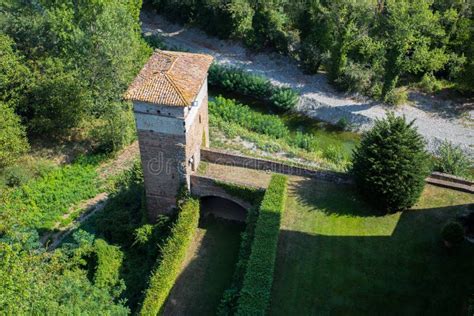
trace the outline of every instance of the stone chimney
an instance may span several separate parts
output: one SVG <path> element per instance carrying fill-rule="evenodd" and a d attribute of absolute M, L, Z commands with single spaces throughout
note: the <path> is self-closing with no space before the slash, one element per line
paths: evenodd
<path fill-rule="evenodd" d="M 158 214 L 170 214 L 176 206 L 176 196 L 181 185 L 190 186 L 190 174 L 197 169 L 200 161 L 200 146 L 208 147 L 209 134 L 208 127 L 208 105 L 207 72 L 213 58 L 208 55 L 156 50 L 150 58 L 128 89 L 124 98 L 132 101 L 138 135 L 139 146 L 144 177 L 148 215 L 151 221 L 155 220 Z"/>

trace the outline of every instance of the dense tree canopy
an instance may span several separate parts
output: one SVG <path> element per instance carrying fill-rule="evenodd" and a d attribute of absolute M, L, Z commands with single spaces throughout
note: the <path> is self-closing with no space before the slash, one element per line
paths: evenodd
<path fill-rule="evenodd" d="M 21 117 L 31 135 L 48 135 L 58 137 L 65 135 L 72 128 L 87 122 L 92 135 L 101 135 L 96 140 L 107 150 L 114 150 L 130 140 L 134 126 L 130 116 L 123 113 L 130 110 L 121 100 L 124 91 L 150 52 L 149 47 L 141 40 L 138 18 L 141 0 L 122 0 L 66 1 L 38 0 L 36 1 L 7 1 L 0 24 L 2 32 L 2 49 L 0 75 L 2 79 L 0 94 L 1 99 L 12 106 Z M 103 132 L 104 127 L 121 126 L 110 133 Z"/>
<path fill-rule="evenodd" d="M 28 142 L 26 137 L 59 140 L 79 131 L 98 149 L 113 151 L 130 142 L 134 136 L 134 125 L 129 103 L 122 101 L 123 92 L 141 67 L 151 51 L 141 38 L 138 18 L 142 0 L 2 0 L 0 8 L 0 169 L 7 167 L 28 150 Z M 36 219 L 46 212 L 44 206 L 36 203 L 14 210 L 8 202 L 15 189 L 7 188 L 0 193 L 2 204 L 0 242 L 0 311 L 14 315 L 47 314 L 69 315 L 86 314 L 124 315 L 130 313 L 121 297 L 124 287 L 119 275 L 121 256 L 118 247 L 107 245 L 104 240 L 95 242 L 91 236 L 81 236 L 73 243 L 50 253 L 40 244 L 35 229 L 18 218 L 37 208 Z M 68 204 L 76 198 L 76 192 L 53 190 L 62 198 L 44 199 L 50 207 L 55 202 Z M 46 186 L 61 183 L 50 179 Z M 27 196 L 20 196 L 19 201 L 25 202 Z M 37 188 L 35 194 L 42 195 Z"/>
<path fill-rule="evenodd" d="M 461 0 L 313 0 L 298 1 L 280 0 L 265 1 L 243 0 L 228 0 L 224 1 L 208 0 L 197 1 L 153 0 L 158 11 L 175 19 L 196 24 L 208 32 L 226 38 L 230 37 L 240 39 L 253 49 L 272 49 L 293 55 L 308 72 L 315 72 L 324 67 L 333 82 L 342 89 L 365 94 L 390 102 L 396 102 L 396 87 L 407 84 L 416 85 L 429 92 L 442 88 L 445 80 L 454 83 L 459 90 L 474 92 L 474 66 L 473 21 L 472 2 Z"/>

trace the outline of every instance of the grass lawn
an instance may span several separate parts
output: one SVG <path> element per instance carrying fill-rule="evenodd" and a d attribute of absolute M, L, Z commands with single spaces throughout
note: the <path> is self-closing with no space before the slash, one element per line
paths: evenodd
<path fill-rule="evenodd" d="M 360 200 L 352 188 L 313 180 L 292 178 L 280 235 L 277 263 L 273 288 L 270 314 L 275 315 L 456 315 L 465 314 L 467 298 L 474 290 L 474 245 L 465 242 L 456 249 L 445 249 L 440 238 L 440 230 L 445 222 L 467 207 L 467 203 L 474 203 L 474 196 L 431 186 L 426 187 L 422 197 L 414 209 L 406 212 L 386 215 L 378 213 Z"/>
<path fill-rule="evenodd" d="M 168 298 L 162 313 L 164 315 L 215 315 L 219 304 L 223 294 L 224 290 L 230 286 L 238 254 L 240 243 L 240 234 L 244 226 L 230 222 L 208 218 L 201 221 L 192 245 L 189 249 L 184 268 L 174 286 Z"/>

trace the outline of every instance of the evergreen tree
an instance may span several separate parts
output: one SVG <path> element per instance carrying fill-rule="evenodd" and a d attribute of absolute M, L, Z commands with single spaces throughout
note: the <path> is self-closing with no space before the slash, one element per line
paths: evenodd
<path fill-rule="evenodd" d="M 426 177 L 429 173 L 429 157 L 424 146 L 424 140 L 413 125 L 413 121 L 408 123 L 404 117 L 396 117 L 393 113 L 389 113 L 385 119 L 376 121 L 375 126 L 363 135 L 361 142 L 354 152 L 352 173 L 355 177 L 356 183 L 361 192 L 375 205 L 390 211 L 394 211 L 407 209 L 414 205 L 421 194 L 424 187 Z"/>

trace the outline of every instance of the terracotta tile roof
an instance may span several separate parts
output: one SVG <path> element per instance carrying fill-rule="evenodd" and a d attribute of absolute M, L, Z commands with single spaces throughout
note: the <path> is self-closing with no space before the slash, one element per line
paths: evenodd
<path fill-rule="evenodd" d="M 140 101 L 169 106 L 189 106 L 198 94 L 203 82 L 206 78 L 208 69 L 214 57 L 208 55 L 156 50 L 142 69 L 129 87 L 124 96 L 126 100 Z"/>

